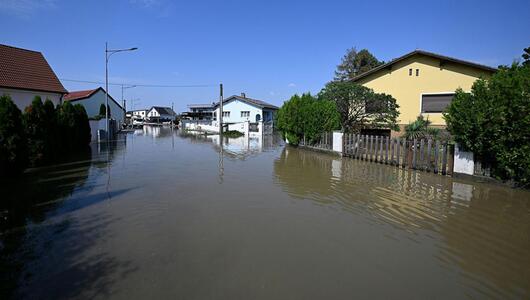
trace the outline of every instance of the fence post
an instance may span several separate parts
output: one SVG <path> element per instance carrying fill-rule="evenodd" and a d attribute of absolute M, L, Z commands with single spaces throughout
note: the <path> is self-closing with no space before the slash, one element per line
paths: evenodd
<path fill-rule="evenodd" d="M 385 164 L 388 164 L 388 157 L 389 147 L 390 137 L 386 137 L 385 142 L 386 151 L 385 154 Z"/>
<path fill-rule="evenodd" d="M 403 142 L 403 153 L 402 164 L 402 168 L 405 168 L 408 162 L 408 150 L 407 146 L 408 142 L 407 139 L 404 139 Z"/>
<path fill-rule="evenodd" d="M 396 155 L 396 166 L 400 167 L 400 159 L 401 143 L 400 138 L 397 138 L 396 141 L 397 152 Z"/>
<path fill-rule="evenodd" d="M 447 142 L 444 142 L 442 152 L 443 150 L 442 159 L 442 175 L 446 175 L 447 173 Z"/>
<path fill-rule="evenodd" d="M 414 139 L 414 143 L 412 150 L 412 167 L 415 171 L 416 169 L 416 150 L 417 141 L 418 140 Z"/>
<path fill-rule="evenodd" d="M 424 140 L 423 137 L 420 141 L 420 156 L 419 165 L 419 169 L 424 170 Z"/>
<path fill-rule="evenodd" d="M 438 140 L 435 142 L 434 157 L 434 173 L 438 174 L 438 164 L 439 148 L 440 144 Z"/>
<path fill-rule="evenodd" d="M 379 158 L 379 162 L 382 163 L 384 162 L 383 155 L 383 141 L 384 137 L 382 136 L 381 135 L 380 141 L 380 145 Z"/>
<path fill-rule="evenodd" d="M 374 161 L 377 162 L 378 160 L 378 151 L 379 147 L 378 146 L 379 137 L 377 136 L 375 136 L 374 154 Z"/>
<path fill-rule="evenodd" d="M 429 139 L 427 141 L 427 172 L 430 172 L 431 170 L 431 157 L 432 145 L 432 141 L 433 140 Z"/>

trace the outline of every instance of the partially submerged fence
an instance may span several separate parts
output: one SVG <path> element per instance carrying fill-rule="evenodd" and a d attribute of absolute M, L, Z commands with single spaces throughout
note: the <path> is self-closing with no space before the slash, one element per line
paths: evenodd
<path fill-rule="evenodd" d="M 343 143 L 342 155 L 357 159 L 376 162 L 393 165 L 399 167 L 438 173 L 445 175 L 453 175 L 453 159 L 454 147 L 446 142 L 441 142 L 437 140 L 425 139 L 416 139 L 410 140 L 378 136 L 348 134 L 344 134 L 342 139 Z"/>
<path fill-rule="evenodd" d="M 315 140 L 311 140 L 304 135 L 302 139 L 299 143 L 300 146 L 303 146 L 311 148 L 315 148 L 321 150 L 327 150 L 331 151 L 333 148 L 333 134 L 329 132 L 324 132 Z"/>

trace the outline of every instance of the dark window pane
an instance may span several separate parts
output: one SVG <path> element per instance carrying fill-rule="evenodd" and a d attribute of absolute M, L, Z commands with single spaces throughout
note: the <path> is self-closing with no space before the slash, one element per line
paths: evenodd
<path fill-rule="evenodd" d="M 455 94 L 446 94 L 426 95 L 422 95 L 422 113 L 440 113 L 444 111 L 446 107 L 450 104 Z"/>

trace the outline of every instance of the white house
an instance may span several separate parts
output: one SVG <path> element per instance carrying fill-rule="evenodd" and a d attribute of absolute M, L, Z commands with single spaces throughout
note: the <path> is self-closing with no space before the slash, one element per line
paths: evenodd
<path fill-rule="evenodd" d="M 174 120 L 176 115 L 175 113 L 171 108 L 167 107 L 164 107 L 152 106 L 147 113 L 147 119 L 152 122 L 165 122 Z"/>
<path fill-rule="evenodd" d="M 46 60 L 43 55 L 39 52 L 0 44 L 0 96 L 6 94 L 10 96 L 12 100 L 18 107 L 21 110 L 30 105 L 35 96 L 40 96 L 43 102 L 47 99 L 51 100 L 56 105 L 62 103 L 63 97 L 67 92 Z"/>
<path fill-rule="evenodd" d="M 147 119 L 147 115 L 148 111 L 147 109 L 140 109 L 138 110 L 134 110 L 130 112 L 133 119 L 141 120 L 145 120 Z"/>
<path fill-rule="evenodd" d="M 228 124 L 246 122 L 254 123 L 258 122 L 271 123 L 273 122 L 275 113 L 278 109 L 278 107 L 263 101 L 246 97 L 246 96 L 243 92 L 241 96 L 233 95 L 223 100 L 223 123 Z M 214 118 L 216 119 L 219 117 L 220 107 L 218 102 L 215 106 Z"/>
<path fill-rule="evenodd" d="M 241 96 L 233 95 L 223 100 L 223 117 L 222 117 L 224 128 L 230 130 L 236 130 L 246 134 L 248 133 L 267 134 L 272 133 L 274 118 L 278 107 L 263 101 L 246 97 L 243 92 Z M 215 132 L 219 132 L 220 106 L 218 102 L 211 105 L 189 105 L 190 111 L 183 114 L 188 120 L 181 120 L 182 128 L 189 130 Z"/>
<path fill-rule="evenodd" d="M 99 116 L 100 108 L 102 104 L 105 105 L 106 101 L 106 94 L 103 88 L 99 87 L 99 88 L 91 90 L 77 91 L 71 92 L 64 96 L 64 101 L 68 101 L 74 104 L 79 104 L 83 105 L 86 111 L 89 118 L 93 118 Z M 118 128 L 123 124 L 125 117 L 125 111 L 123 107 L 109 95 L 108 99 L 109 107 L 109 118 L 115 120 L 117 124 Z"/>

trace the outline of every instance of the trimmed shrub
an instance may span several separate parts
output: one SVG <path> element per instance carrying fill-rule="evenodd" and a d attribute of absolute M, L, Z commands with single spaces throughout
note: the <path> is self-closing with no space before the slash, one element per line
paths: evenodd
<path fill-rule="evenodd" d="M 321 133 L 339 129 L 340 127 L 340 117 L 334 103 L 330 101 L 317 99 L 308 93 L 301 96 L 295 95 L 289 100 L 285 102 L 279 110 L 276 116 L 276 123 L 277 127 L 282 133 L 285 138 L 292 144 L 296 145 L 305 136 L 307 141 L 312 142 L 317 141 Z"/>
<path fill-rule="evenodd" d="M 36 96 L 31 105 L 25 108 L 25 112 L 23 116 L 24 124 L 28 147 L 28 158 L 31 166 L 39 166 L 50 162 L 59 157 L 57 153 L 58 149 L 56 112 L 53 103 L 47 99 L 44 104 L 39 96 Z"/>
<path fill-rule="evenodd" d="M 27 166 L 27 146 L 25 137 L 21 111 L 18 108 L 7 95 L 0 96 L 0 177 L 8 177 L 14 174 L 19 173 Z"/>

